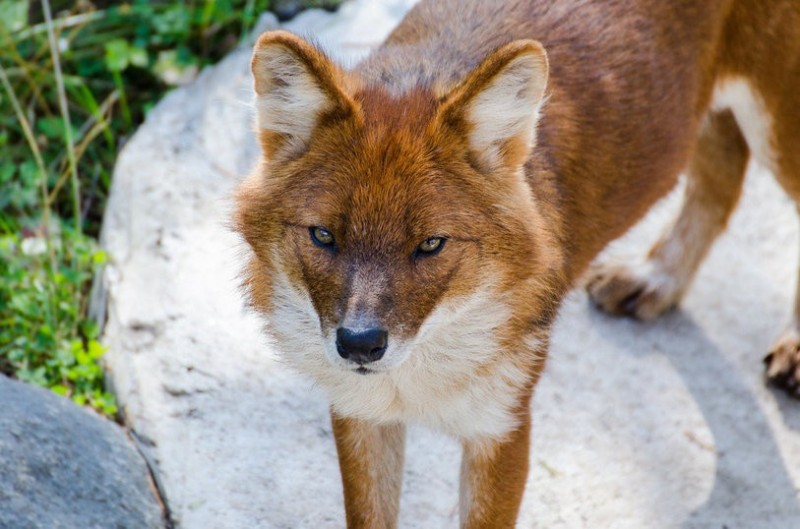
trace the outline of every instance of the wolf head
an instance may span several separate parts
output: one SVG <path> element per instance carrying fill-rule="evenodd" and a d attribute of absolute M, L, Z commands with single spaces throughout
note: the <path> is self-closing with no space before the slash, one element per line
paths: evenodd
<path fill-rule="evenodd" d="M 502 351 L 526 350 L 526 336 L 551 308 L 543 300 L 552 294 L 550 276 L 561 258 L 531 187 L 525 167 L 535 143 L 537 121 L 545 90 L 548 68 L 545 52 L 535 40 L 514 41 L 494 51 L 454 86 L 421 85 L 401 93 L 382 83 L 367 82 L 356 72 L 344 72 L 312 44 L 280 30 L 264 34 L 257 43 L 251 65 L 255 81 L 258 138 L 264 155 L 258 168 L 242 185 L 238 194 L 237 227 L 253 251 L 245 282 L 254 306 L 269 317 L 270 331 L 289 360 L 319 378 L 390 372 L 411 361 L 447 376 L 448 369 L 466 372 Z"/>

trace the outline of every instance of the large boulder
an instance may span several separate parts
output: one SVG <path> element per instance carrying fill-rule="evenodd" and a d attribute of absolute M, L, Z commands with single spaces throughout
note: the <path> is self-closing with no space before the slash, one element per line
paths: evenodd
<path fill-rule="evenodd" d="M 230 194 L 259 156 L 252 132 L 250 50 L 244 48 L 161 102 L 122 153 L 116 169 L 102 240 L 112 259 L 104 277 L 109 299 L 106 324 L 107 364 L 125 417 L 144 443 L 156 468 L 175 524 L 179 529 L 298 528 L 340 528 L 344 526 L 340 480 L 324 395 L 307 379 L 289 370 L 261 332 L 261 321 L 244 308 L 237 282 L 245 248 L 230 230 Z M 575 292 L 565 303 L 554 335 L 547 369 L 534 398 L 532 466 L 519 526 L 569 529 L 578 527 L 634 529 L 712 528 L 789 529 L 800 527 L 800 405 L 763 387 L 760 360 L 788 317 L 797 270 L 796 212 L 763 168 L 753 166 L 747 181 L 745 196 L 727 234 L 716 244 L 681 309 L 650 325 L 612 318 L 593 309 L 582 292 Z M 419 529 L 457 526 L 459 445 L 451 439 L 414 427 L 409 435 L 400 527 Z M 344 4 L 337 13 L 303 12 L 287 28 L 321 42 L 333 56 L 348 65 L 381 40 L 413 1 L 409 0 L 358 0 Z M 611 252 L 642 256 L 676 210 L 678 195 L 673 195 Z"/>
<path fill-rule="evenodd" d="M 145 461 L 119 426 L 48 391 L 0 376 L 0 529 L 165 529 L 160 503 L 154 493 Z"/>

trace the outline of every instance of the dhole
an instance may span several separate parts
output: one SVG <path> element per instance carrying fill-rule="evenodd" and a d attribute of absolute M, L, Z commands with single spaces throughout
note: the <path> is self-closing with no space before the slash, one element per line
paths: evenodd
<path fill-rule="evenodd" d="M 800 2 L 792 0 L 442 1 L 419 2 L 379 49 L 350 72 L 338 67 L 313 45 L 285 31 L 269 32 L 260 37 L 253 54 L 258 136 L 264 155 L 259 167 L 238 189 L 237 227 L 253 251 L 244 279 L 252 304 L 269 319 L 269 331 L 287 361 L 312 376 L 328 394 L 343 483 L 348 528 L 397 526 L 406 422 L 422 423 L 457 436 L 463 444 L 460 496 L 462 528 L 513 527 L 528 473 L 531 393 L 544 368 L 550 330 L 561 301 L 602 248 L 629 228 L 687 172 L 687 198 L 679 218 L 641 263 L 596 270 L 587 287 L 596 304 L 608 311 L 649 319 L 676 305 L 737 202 L 750 153 L 767 165 L 794 200 L 800 200 Z M 800 304 L 792 324 L 767 358 L 767 376 L 797 395 L 800 378 Z"/>

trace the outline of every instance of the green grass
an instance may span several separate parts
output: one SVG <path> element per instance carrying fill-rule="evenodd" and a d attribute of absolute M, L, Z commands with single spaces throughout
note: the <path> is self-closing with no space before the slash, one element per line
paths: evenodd
<path fill-rule="evenodd" d="M 66 226 L 58 237 L 51 237 L 52 247 L 48 249 L 43 238 L 19 236 L 13 233 L 0 235 L 0 352 L 0 370 L 24 381 L 47 387 L 60 394 L 71 396 L 78 404 L 88 404 L 105 414 L 113 415 L 116 411 L 113 397 L 102 389 L 103 372 L 97 361 L 105 351 L 99 342 L 97 325 L 87 317 L 87 294 L 94 270 L 104 262 L 105 256 L 90 237 L 78 234 Z"/>
<path fill-rule="evenodd" d="M 175 85 L 190 80 L 199 69 L 220 59 L 252 29 L 259 15 L 270 6 L 268 0 L 62 1 L 0 0 L 0 372 L 48 388 L 110 416 L 117 412 L 113 397 L 103 389 L 103 373 L 98 361 L 105 350 L 98 340 L 98 327 L 88 316 L 88 297 L 93 276 L 107 259 L 96 243 L 117 153 L 158 100 Z M 331 4 L 330 0 L 306 0 L 305 5 Z"/>

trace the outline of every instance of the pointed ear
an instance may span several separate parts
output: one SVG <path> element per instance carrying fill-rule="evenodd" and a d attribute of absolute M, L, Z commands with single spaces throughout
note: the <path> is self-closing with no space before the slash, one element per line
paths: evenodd
<path fill-rule="evenodd" d="M 542 105 L 548 76 L 548 64 L 546 54 L 541 44 L 533 40 L 517 40 L 503 46 L 492 53 L 444 98 L 440 116 L 443 121 L 467 138 L 473 160 L 482 171 L 491 172 L 503 166 L 515 168 L 523 165 L 535 143 L 535 132 L 540 109 Z"/>
<path fill-rule="evenodd" d="M 286 31 L 271 31 L 263 34 L 256 43 L 251 63 L 255 84 L 258 135 L 268 160 L 291 160 L 301 155 L 308 149 L 314 130 L 320 125 L 331 120 L 345 119 L 355 113 L 355 104 L 341 86 L 342 73 L 323 53 L 304 40 Z"/>

